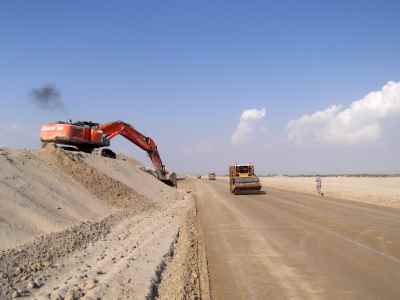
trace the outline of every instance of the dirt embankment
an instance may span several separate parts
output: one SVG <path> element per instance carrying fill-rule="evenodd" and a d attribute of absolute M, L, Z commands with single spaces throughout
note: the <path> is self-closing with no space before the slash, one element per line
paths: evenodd
<path fill-rule="evenodd" d="M 197 210 L 195 206 L 189 212 L 186 221 L 180 229 L 177 238 L 170 251 L 161 265 L 159 271 L 166 270 L 153 280 L 154 285 L 150 299 L 156 298 L 159 299 L 210 299 L 209 288 L 208 269 L 204 241 L 197 218 Z"/>
<path fill-rule="evenodd" d="M 107 204 L 96 197 L 76 180 L 55 166 L 36 151 L 23 151 L 0 149 L 0 231 L 1 249 L 9 248 L 30 240 L 35 236 L 60 230 L 84 220 L 98 220 L 110 213 Z"/>
<path fill-rule="evenodd" d="M 170 188 L 139 169 L 140 165 L 133 160 L 120 156 L 115 160 L 92 155 L 64 151 L 53 147 L 40 151 L 20 151 L 1 149 L 0 155 L 0 235 L 2 242 L 0 256 L 0 300 L 23 297 L 37 299 L 153 299 L 158 298 L 169 299 L 173 296 L 189 299 L 200 299 L 199 243 L 194 220 L 195 207 L 192 195 L 183 189 Z"/>
<path fill-rule="evenodd" d="M 50 145 L 39 153 L 42 158 L 52 164 L 61 171 L 69 175 L 75 180 L 85 187 L 90 193 L 110 206 L 120 208 L 128 208 L 142 209 L 151 204 L 151 200 L 139 194 L 133 189 L 122 182 L 115 179 L 107 174 L 107 169 L 104 174 L 96 168 L 96 165 L 93 166 L 86 162 L 85 155 L 87 159 L 93 156 L 78 152 L 67 152 Z M 97 159 L 99 164 L 101 160 Z"/>
<path fill-rule="evenodd" d="M 347 200 L 363 202 L 382 206 L 400 208 L 400 177 L 337 177 L 322 177 L 322 191 L 325 196 Z M 315 177 L 295 177 L 277 176 L 275 177 L 267 177 L 261 179 L 266 190 L 268 187 L 311 194 L 316 194 L 316 188 Z"/>

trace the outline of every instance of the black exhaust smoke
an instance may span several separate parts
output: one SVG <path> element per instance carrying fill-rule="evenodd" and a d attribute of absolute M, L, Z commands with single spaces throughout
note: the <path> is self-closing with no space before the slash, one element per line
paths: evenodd
<path fill-rule="evenodd" d="M 46 110 L 65 110 L 64 102 L 62 101 L 61 92 L 57 89 L 55 85 L 51 84 L 46 84 L 41 87 L 33 89 L 31 93 L 31 97 L 34 104 L 41 109 Z"/>

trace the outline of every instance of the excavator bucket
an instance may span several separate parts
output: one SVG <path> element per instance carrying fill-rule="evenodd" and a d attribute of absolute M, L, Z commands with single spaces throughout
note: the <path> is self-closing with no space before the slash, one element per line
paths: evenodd
<path fill-rule="evenodd" d="M 171 173 L 161 174 L 157 174 L 157 178 L 161 181 L 168 185 L 173 187 L 177 187 L 177 180 L 176 173 L 172 172 Z"/>
<path fill-rule="evenodd" d="M 176 173 L 172 172 L 163 172 L 159 170 L 150 169 L 145 167 L 141 167 L 140 169 L 154 176 L 155 177 L 159 180 L 168 185 L 173 187 L 177 187 L 177 178 Z"/>

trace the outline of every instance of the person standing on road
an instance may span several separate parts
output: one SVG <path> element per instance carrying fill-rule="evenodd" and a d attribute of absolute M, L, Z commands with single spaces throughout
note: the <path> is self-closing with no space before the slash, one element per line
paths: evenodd
<path fill-rule="evenodd" d="M 323 194 L 321 190 L 322 186 L 322 181 L 320 176 L 318 174 L 316 177 L 316 187 L 317 193 L 321 196 L 323 196 Z"/>

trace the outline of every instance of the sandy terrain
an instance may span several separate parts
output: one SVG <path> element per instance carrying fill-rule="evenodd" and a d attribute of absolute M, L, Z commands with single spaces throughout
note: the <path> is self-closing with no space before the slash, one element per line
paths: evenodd
<path fill-rule="evenodd" d="M 191 179 L 180 181 L 178 190 L 167 186 L 142 169 L 138 162 L 121 155 L 114 159 L 48 147 L 40 151 L 0 149 L 0 299 L 24 298 L 35 299 L 210 299 L 210 289 L 215 298 L 230 299 L 264 298 L 271 295 L 302 299 L 306 296 L 340 299 L 350 290 L 357 295 L 376 295 L 392 286 L 392 282 L 399 279 L 399 249 L 397 223 L 399 210 L 368 205 L 356 202 L 364 202 L 396 208 L 400 207 L 400 178 L 358 178 L 340 177 L 322 178 L 323 198 L 315 196 L 315 178 L 261 177 L 266 195 L 236 197 L 229 193 L 226 176 L 215 181 Z M 370 258 L 384 273 L 396 275 L 383 282 L 373 276 L 361 278 L 359 274 L 376 274 L 367 269 Z M 330 250 L 348 248 L 343 261 L 339 251 Z M 365 259 L 362 264 L 349 264 L 358 258 Z M 313 280 L 322 274 L 327 278 L 320 282 Z M 397 294 L 398 289 L 385 292 L 390 296 Z M 326 269 L 328 258 L 336 255 Z M 350 285 L 352 278 L 359 278 Z"/>
<path fill-rule="evenodd" d="M 389 207 L 393 207 L 400 208 L 400 177 L 322 177 L 322 190 L 325 196 L 348 200 L 358 201 L 373 204 Z M 278 176 L 272 177 L 261 178 L 266 190 L 269 187 L 311 194 L 316 194 L 315 177 L 290 177 Z"/>
<path fill-rule="evenodd" d="M 81 220 L 96 220 L 108 214 L 107 205 L 95 197 L 79 183 L 59 169 L 54 167 L 50 161 L 42 159 L 40 153 L 28 151 L 20 151 L 0 150 L 0 238 L 1 242 L 0 249 L 11 247 L 28 240 L 37 235 L 63 229 Z"/>
<path fill-rule="evenodd" d="M 169 187 L 142 170 L 136 161 L 120 155 L 116 160 L 93 155 L 65 151 L 51 147 L 38 151 L 0 149 L 0 299 L 23 298 L 40 299 L 168 299 L 171 291 L 181 298 L 194 299 L 199 293 L 198 280 L 200 273 L 197 263 L 197 233 L 193 228 L 195 209 L 192 195 L 184 190 Z"/>

